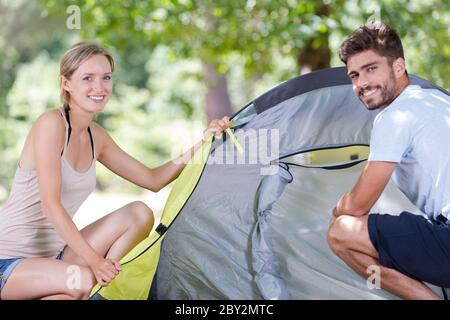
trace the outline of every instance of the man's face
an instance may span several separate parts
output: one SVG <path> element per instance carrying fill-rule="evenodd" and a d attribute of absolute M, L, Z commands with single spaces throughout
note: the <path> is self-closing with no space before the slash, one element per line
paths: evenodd
<path fill-rule="evenodd" d="M 381 56 L 372 50 L 368 50 L 351 56 L 347 61 L 347 65 L 348 75 L 352 82 L 354 92 L 357 96 L 366 106 L 370 110 L 378 109 L 382 110 L 394 100 L 398 94 L 399 87 L 397 78 L 395 76 L 393 66 L 386 57 Z"/>

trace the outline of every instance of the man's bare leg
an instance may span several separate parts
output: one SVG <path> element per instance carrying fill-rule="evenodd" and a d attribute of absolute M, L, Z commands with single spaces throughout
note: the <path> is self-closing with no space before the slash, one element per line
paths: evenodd
<path fill-rule="evenodd" d="M 379 266 L 381 287 L 387 291 L 392 293 L 403 299 L 441 300 L 441 297 L 423 283 L 419 281 L 409 277 L 394 269 L 384 267 L 379 264 L 377 252 L 370 241 L 368 231 L 368 215 L 357 217 L 344 215 L 337 218 L 333 218 L 331 222 L 328 234 L 328 240 L 330 247 L 336 255 L 340 257 L 347 265 L 364 278 L 366 279 L 371 275 L 367 271 L 369 266 Z"/>

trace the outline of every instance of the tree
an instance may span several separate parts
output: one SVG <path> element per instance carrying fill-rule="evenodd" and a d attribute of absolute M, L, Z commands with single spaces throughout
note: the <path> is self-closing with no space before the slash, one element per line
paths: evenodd
<path fill-rule="evenodd" d="M 237 53 L 244 58 L 248 78 L 257 79 L 274 68 L 274 53 L 288 55 L 298 62 L 298 74 L 330 66 L 331 57 L 336 55 L 336 47 L 332 48 L 334 55 L 330 51 L 330 37 L 337 34 L 343 39 L 348 32 L 364 22 L 371 14 L 381 17 L 398 29 L 402 35 L 409 35 L 405 41 L 412 48 L 418 48 L 431 52 L 436 59 L 444 64 L 449 58 L 448 32 L 449 6 L 447 1 L 430 0 L 422 1 L 380 1 L 362 0 L 344 1 L 290 0 L 284 1 L 256 0 L 154 0 L 149 2 L 112 0 L 108 1 L 85 1 L 81 7 L 83 22 L 82 34 L 86 38 L 99 38 L 125 52 L 134 42 L 150 49 L 162 44 L 171 48 L 175 57 L 200 59 L 203 64 L 203 77 L 206 88 L 206 112 L 209 118 L 229 114 L 231 110 L 226 78 L 232 53 Z M 448 67 L 432 70 L 430 79 L 445 84 Z M 71 1 L 56 2 L 52 0 L 45 0 L 45 4 L 54 12 L 61 12 Z M 429 61 L 423 59 L 412 69 L 425 72 Z M 429 24 L 429 16 L 439 19 Z M 426 38 L 428 34 L 433 34 L 434 39 Z M 411 31 L 420 37 L 410 36 Z M 413 58 L 418 55 L 414 49 Z"/>
<path fill-rule="evenodd" d="M 11 94 L 11 89 L 16 79 L 18 71 L 23 64 L 29 62 L 44 49 L 51 56 L 57 56 L 61 46 L 61 40 L 64 29 L 58 28 L 64 21 L 57 17 L 46 17 L 42 15 L 42 9 L 37 2 L 32 2 L 25 0 L 16 1 L 0 1 L 0 20 L 2 24 L 0 31 L 0 145 L 0 158 L 2 162 L 0 168 L 0 187 L 7 187 L 17 164 L 17 157 L 19 145 L 19 138 L 24 136 L 24 130 L 28 127 L 30 116 L 34 110 L 26 110 L 26 112 L 15 112 L 18 110 L 11 110 L 10 103 L 6 100 Z M 28 87 L 35 85 L 31 80 L 27 83 Z M 55 30 L 50 38 L 48 30 Z"/>
<path fill-rule="evenodd" d="M 272 51 L 282 43 L 284 52 L 293 52 L 312 38 L 327 31 L 319 15 L 315 14 L 318 1 L 288 1 L 288 6 L 279 1 L 227 1 L 223 0 L 181 1 L 158 0 L 144 3 L 140 1 L 129 1 L 125 3 L 116 0 L 112 1 L 85 2 L 81 8 L 83 15 L 83 24 L 82 33 L 85 38 L 100 38 L 107 43 L 111 43 L 120 50 L 124 50 L 131 43 L 136 42 L 151 48 L 163 44 L 171 48 L 175 56 L 183 58 L 195 57 L 202 61 L 204 82 L 207 89 L 205 100 L 208 119 L 231 114 L 232 110 L 228 92 L 226 74 L 229 68 L 229 59 L 232 53 L 237 52 L 245 58 L 248 78 L 256 78 L 273 68 Z M 52 12 L 60 12 L 68 2 L 43 1 L 51 8 Z M 310 47 L 314 52 L 317 41 L 310 41 Z"/>
<path fill-rule="evenodd" d="M 442 0 L 321 0 L 288 0 L 284 1 L 262 0 L 154 0 L 150 1 L 128 0 L 86 0 L 78 3 L 81 15 L 81 29 L 67 29 L 66 23 L 71 14 L 66 11 L 75 1 L 63 0 L 42 0 L 34 1 L 19 0 L 0 3 L 0 17 L 3 25 L 0 31 L 0 150 L 3 163 L 0 169 L 0 179 L 4 179 L 16 164 L 11 155 L 16 145 L 19 128 L 29 124 L 30 118 L 26 105 L 12 113 L 7 97 L 12 97 L 18 70 L 31 60 L 41 56 L 41 51 L 46 51 L 51 61 L 55 62 L 69 45 L 81 39 L 100 41 L 112 48 L 120 66 L 115 74 L 127 89 L 118 93 L 118 100 L 128 98 L 131 93 L 140 92 L 151 100 L 156 96 L 148 84 L 160 78 L 167 66 L 176 62 L 199 64 L 198 68 L 175 68 L 191 79 L 203 79 L 204 90 L 175 86 L 169 101 L 177 112 L 185 117 L 198 116 L 199 95 L 204 95 L 206 115 L 210 118 L 232 113 L 231 102 L 237 99 L 228 93 L 237 87 L 246 94 L 239 96 L 239 106 L 274 84 L 299 74 L 331 65 L 342 65 L 337 56 L 338 47 L 347 34 L 366 21 L 370 16 L 383 19 L 397 29 L 404 43 L 408 71 L 432 81 L 445 88 L 450 88 L 450 45 L 449 41 L 450 2 Z M 128 114 L 118 106 L 100 115 L 97 120 L 106 127 Z M 147 67 L 152 56 L 163 45 L 168 59 L 158 59 L 165 62 L 151 70 Z M 152 110 L 138 98 L 133 105 L 140 115 L 149 114 Z M 236 64 L 243 62 L 245 79 L 236 80 Z M 177 81 L 186 82 L 184 76 L 178 76 Z"/>

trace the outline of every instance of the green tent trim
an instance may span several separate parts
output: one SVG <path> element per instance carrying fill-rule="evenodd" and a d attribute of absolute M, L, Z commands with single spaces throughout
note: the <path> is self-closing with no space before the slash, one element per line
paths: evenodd
<path fill-rule="evenodd" d="M 181 211 L 196 187 L 205 167 L 210 151 L 213 137 L 211 137 L 202 145 L 201 149 L 196 152 L 176 181 L 170 193 L 162 214 L 160 223 L 154 232 L 136 246 L 126 255 L 119 261 L 123 269 L 116 278 L 106 287 L 95 286 L 90 295 L 99 294 L 104 298 L 110 300 L 143 300 L 147 299 L 158 263 L 160 254 L 161 242 L 166 231 Z"/>

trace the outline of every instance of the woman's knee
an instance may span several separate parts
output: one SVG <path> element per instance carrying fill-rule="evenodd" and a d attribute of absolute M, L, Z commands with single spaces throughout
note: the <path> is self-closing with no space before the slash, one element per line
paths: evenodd
<path fill-rule="evenodd" d="M 69 294 L 72 298 L 77 300 L 88 299 L 93 288 L 96 283 L 95 277 L 93 273 L 90 268 L 78 266 L 79 265 L 73 265 L 73 273 L 68 277 L 72 276 L 72 278 L 68 278 L 66 284 L 69 290 Z"/>
<path fill-rule="evenodd" d="M 138 225 L 150 231 L 153 226 L 154 220 L 153 212 L 144 202 L 140 201 L 136 201 L 131 203 L 130 202 L 130 207 L 133 219 L 133 223 L 134 225 Z"/>

